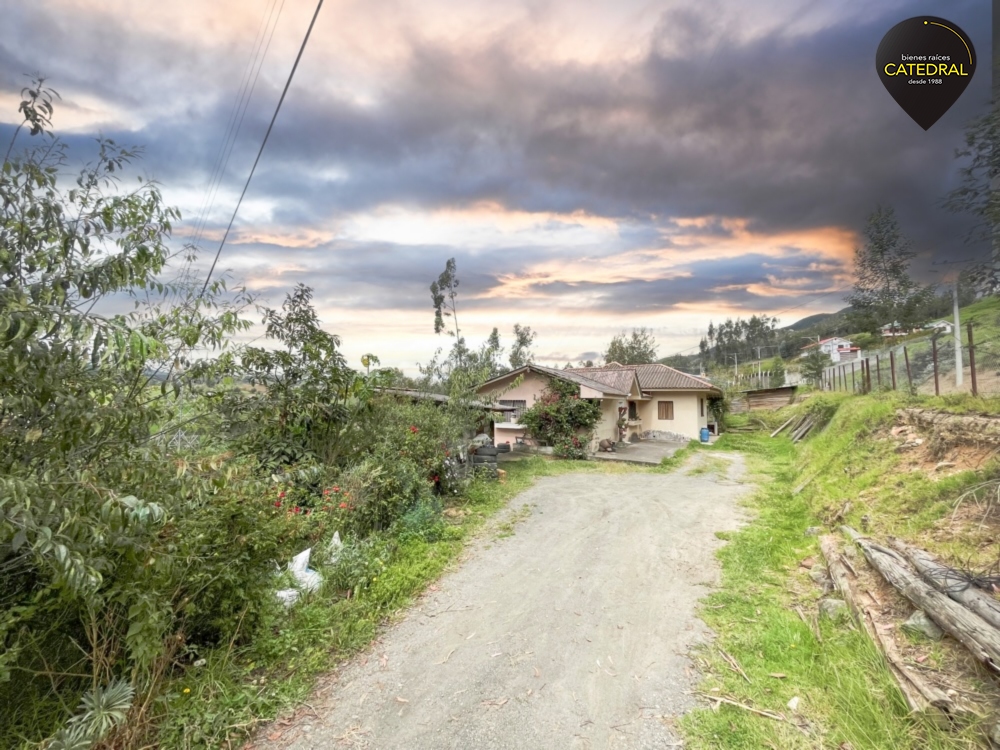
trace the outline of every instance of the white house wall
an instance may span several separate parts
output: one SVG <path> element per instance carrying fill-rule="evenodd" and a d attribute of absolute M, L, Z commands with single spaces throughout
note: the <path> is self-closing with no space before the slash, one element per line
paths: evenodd
<path fill-rule="evenodd" d="M 601 440 L 608 439 L 617 442 L 619 436 L 618 425 L 618 409 L 619 399 L 615 397 L 609 397 L 601 400 L 601 410 L 600 419 L 595 428 L 592 443 L 591 450 L 596 451 Z M 621 404 L 625 405 L 624 397 Z"/>
<path fill-rule="evenodd" d="M 700 428 L 708 426 L 709 415 L 707 394 L 700 392 L 672 391 L 651 391 L 649 401 L 637 403 L 637 408 L 642 424 L 642 431 L 658 431 L 674 433 L 690 439 L 699 439 Z M 674 401 L 674 420 L 662 420 L 658 418 L 658 401 Z M 699 399 L 705 399 L 705 417 L 701 416 Z"/>

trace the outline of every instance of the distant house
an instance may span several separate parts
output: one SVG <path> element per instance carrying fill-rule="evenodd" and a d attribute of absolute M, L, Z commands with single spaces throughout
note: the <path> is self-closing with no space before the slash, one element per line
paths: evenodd
<path fill-rule="evenodd" d="M 922 330 L 928 331 L 934 333 L 950 334 L 953 330 L 953 324 L 944 320 L 939 320 L 923 326 Z"/>
<path fill-rule="evenodd" d="M 820 350 L 830 356 L 831 361 L 834 363 L 856 359 L 859 355 L 860 348 L 853 346 L 851 341 L 840 337 L 832 337 L 808 344 L 803 350 L 799 357 L 806 357 L 814 348 L 819 347 Z"/>
<path fill-rule="evenodd" d="M 602 367 L 558 369 L 531 364 L 483 383 L 477 390 L 482 398 L 516 409 L 494 423 L 494 441 L 498 444 L 506 442 L 513 444 L 528 439 L 520 419 L 523 412 L 539 400 L 551 380 L 558 379 L 579 386 L 579 397 L 598 400 L 601 407 L 601 417 L 595 429 L 590 448 L 594 452 L 602 439 L 617 441 L 622 437 L 620 423 L 624 423 L 625 435 L 647 438 L 697 439 L 701 428 L 708 427 L 712 420 L 708 406 L 708 398 L 722 396 L 721 391 L 705 379 L 684 373 L 662 364 L 628 365 L 610 363 Z M 509 387 L 519 376 L 522 382 L 514 388 Z"/>
<path fill-rule="evenodd" d="M 882 337 L 889 338 L 903 337 L 915 332 L 915 329 L 906 329 L 900 326 L 898 322 L 884 325 L 879 329 Z"/>

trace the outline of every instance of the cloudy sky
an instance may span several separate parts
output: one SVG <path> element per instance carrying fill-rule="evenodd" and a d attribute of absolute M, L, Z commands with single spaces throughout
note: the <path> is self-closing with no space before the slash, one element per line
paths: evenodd
<path fill-rule="evenodd" d="M 810 314 L 839 309 L 851 278 L 851 258 L 866 216 L 880 203 L 893 205 L 925 268 L 934 260 L 971 254 L 962 240 L 968 221 L 941 208 L 942 196 L 955 184 L 963 128 L 989 101 L 989 69 L 983 63 L 960 101 L 927 133 L 909 119 L 881 86 L 875 70 L 875 49 L 889 27 L 921 12 L 945 16 L 969 33 L 982 60 L 989 59 L 989 3 L 975 1 L 840 0 L 592 0 L 327 0 L 219 264 L 275 307 L 298 281 L 311 285 L 326 329 L 339 335 L 353 365 L 367 351 L 410 372 L 448 340 L 435 336 L 428 286 L 452 256 L 458 263 L 462 331 L 474 346 L 496 325 L 509 341 L 514 322 L 536 329 L 538 361 L 555 364 L 596 354 L 616 331 L 641 325 L 653 328 L 663 356 L 693 347 L 711 319 L 767 312 L 788 323 Z M 0 136 L 9 138 L 25 73 L 41 72 L 61 95 L 53 125 L 82 160 L 98 133 L 147 149 L 140 170 L 161 183 L 166 200 L 183 211 L 175 242 L 199 238 L 206 268 L 228 221 L 314 9 L 314 0 L 174 0 L 163 4 L 130 0 L 0 0 Z M 267 47 L 218 191 L 209 191 L 242 82 Z"/>

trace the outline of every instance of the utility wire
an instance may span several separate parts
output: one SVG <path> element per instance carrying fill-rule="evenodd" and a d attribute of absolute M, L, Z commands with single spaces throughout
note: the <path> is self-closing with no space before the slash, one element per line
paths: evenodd
<path fill-rule="evenodd" d="M 267 41 L 261 36 L 255 57 L 246 77 L 243 94 L 232 119 L 226 141 L 220 154 L 220 162 L 208 195 L 207 204 L 200 218 L 193 244 L 197 245 L 201 241 L 225 174 L 258 80 L 275 31 L 283 10 L 285 0 L 281 0 L 276 17 L 273 12 L 278 0 L 274 0 L 263 31 L 267 36 Z M 274 22 L 271 26 L 271 16 L 274 16 Z M 270 33 L 266 32 L 270 25 Z M 256 65 L 256 73 L 252 70 Z M 252 83 L 250 79 L 251 73 L 253 77 Z"/>
<path fill-rule="evenodd" d="M 224 136 L 218 147 L 217 152 L 213 160 L 213 167 L 211 175 L 206 187 L 206 193 L 189 237 L 189 243 L 193 245 L 197 242 L 205 215 L 208 208 L 211 194 L 236 120 L 245 95 L 252 71 L 256 66 L 261 44 L 272 14 L 276 0 L 271 0 L 271 10 L 269 14 L 266 7 L 262 14 L 251 50 L 250 56 L 247 60 L 228 119 Z"/>
<path fill-rule="evenodd" d="M 259 150 L 221 242 L 205 280 L 200 296 L 204 295 L 215 268 L 239 210 L 241 204 L 262 154 L 266 144 L 305 49 L 324 1 L 318 0 L 317 6 L 295 60 L 275 110 L 263 139 Z"/>

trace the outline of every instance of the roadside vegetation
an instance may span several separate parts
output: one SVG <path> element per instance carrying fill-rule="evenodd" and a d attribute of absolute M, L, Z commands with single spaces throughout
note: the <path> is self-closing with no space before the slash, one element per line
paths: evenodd
<path fill-rule="evenodd" d="M 401 378 L 370 353 L 357 371 L 342 357 L 339 338 L 323 330 L 308 286 L 295 287 L 279 310 L 261 306 L 245 290 L 194 274 L 194 251 L 170 241 L 178 211 L 164 204 L 156 183 L 132 176 L 142 152 L 103 139 L 73 180 L 67 149 L 48 132 L 56 94 L 39 81 L 23 91 L 22 124 L 8 146 L 0 175 L 0 621 L 0 747 L 50 748 L 227 747 L 239 744 L 257 722 L 304 695 L 314 674 L 370 640 L 379 622 L 405 603 L 454 558 L 469 530 L 540 469 L 534 462 L 512 468 L 504 485 L 473 478 L 454 459 L 489 419 L 474 401 L 473 387 L 499 365 L 500 345 L 469 351 L 457 327 L 453 275 L 432 296 L 439 319 L 453 318 L 456 345 L 445 364 L 429 368 L 425 382 L 450 396 L 445 403 L 394 392 Z M 312 593 L 286 570 L 290 559 L 311 549 L 308 574 L 323 583 Z M 266 346 L 235 346 L 256 314 L 263 323 Z M 511 361 L 530 360 L 531 330 L 518 327 Z M 276 596 L 277 589 L 291 589 L 299 600 L 288 609 Z"/>
<path fill-rule="evenodd" d="M 753 412 L 771 428 L 724 435 L 706 451 L 737 450 L 746 454 L 757 489 L 748 503 L 754 515 L 746 528 L 727 536 L 729 543 L 718 553 L 723 567 L 722 586 L 703 601 L 702 616 L 717 638 L 697 655 L 707 675 L 700 692 L 741 703 L 696 710 L 681 719 L 688 745 L 697 748 L 959 748 L 988 747 L 983 726 L 974 722 L 949 728 L 910 713 L 880 653 L 861 629 L 816 615 L 822 590 L 808 575 L 810 568 L 824 564 L 815 539 L 806 529 L 846 523 L 879 538 L 895 535 L 976 567 L 986 568 L 995 562 L 994 521 L 977 516 L 965 526 L 953 526 L 952 518 L 966 493 L 1000 474 L 997 462 L 988 460 L 977 468 L 942 475 L 918 466 L 888 438 L 899 408 L 915 406 L 965 413 L 998 411 L 979 398 L 930 399 L 887 393 L 859 397 L 818 393 L 802 404 L 771 413 Z M 829 417 L 828 427 L 797 447 L 784 435 L 771 439 L 768 433 L 802 408 Z M 954 655 L 942 654 L 940 645 L 925 643 L 925 652 L 934 666 L 945 668 Z M 989 676 L 973 671 L 971 677 L 986 693 L 997 692 Z M 750 423 L 747 414 L 729 418 L 731 424 Z M 748 709 L 773 713 L 768 718 Z"/>

